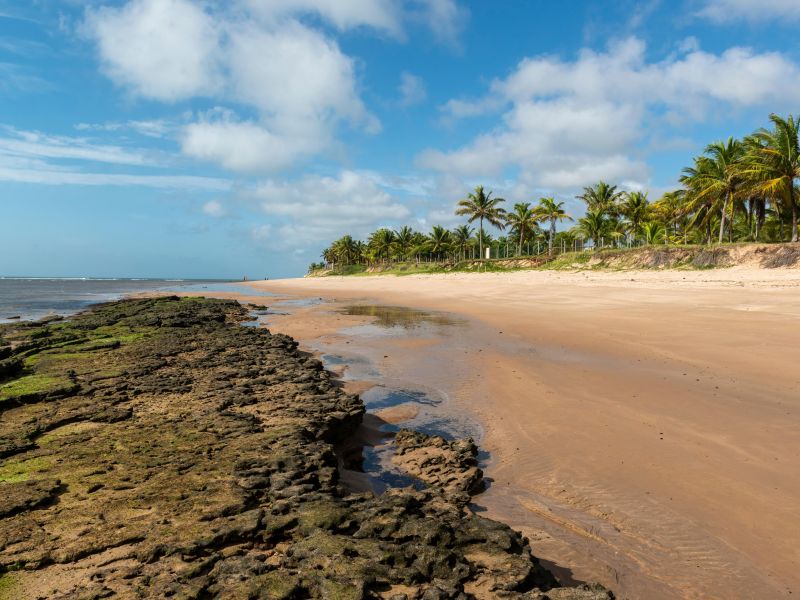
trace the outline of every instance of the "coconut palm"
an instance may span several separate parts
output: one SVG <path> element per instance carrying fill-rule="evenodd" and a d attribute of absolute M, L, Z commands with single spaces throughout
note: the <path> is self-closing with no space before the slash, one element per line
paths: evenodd
<path fill-rule="evenodd" d="M 395 240 L 395 233 L 391 230 L 387 228 L 380 228 L 371 234 L 368 241 L 368 246 L 374 251 L 377 258 L 384 257 L 388 262 Z"/>
<path fill-rule="evenodd" d="M 550 226 L 549 228 L 548 249 L 551 254 L 556 232 L 556 222 L 566 220 L 573 220 L 571 216 L 566 213 L 563 208 L 564 202 L 556 202 L 553 197 L 544 197 L 539 199 L 539 203 L 535 210 L 537 217 L 544 221 L 549 221 Z"/>
<path fill-rule="evenodd" d="M 506 224 L 509 228 L 511 232 L 516 233 L 518 240 L 518 254 L 522 255 L 522 248 L 525 240 L 531 238 L 538 223 L 538 216 L 531 207 L 530 203 L 518 203 L 514 205 L 514 211 L 506 214 Z"/>
<path fill-rule="evenodd" d="M 701 204 L 707 202 L 720 210 L 719 244 L 723 242 L 729 209 L 732 217 L 734 203 L 742 190 L 742 165 L 741 160 L 744 154 L 744 146 L 740 141 L 729 137 L 727 142 L 714 142 L 706 147 L 704 156 L 695 159 L 695 166 L 685 169 L 681 181 L 688 189 L 693 202 Z"/>
<path fill-rule="evenodd" d="M 800 118 L 795 119 L 791 114 L 785 119 L 772 113 L 769 118 L 773 125 L 773 130 L 760 129 L 749 137 L 746 144 L 746 153 L 742 162 L 741 175 L 751 182 L 754 189 L 763 194 L 776 199 L 791 216 L 792 223 L 791 238 L 792 243 L 798 241 L 798 221 L 796 180 L 800 177 Z"/>
<path fill-rule="evenodd" d="M 585 202 L 587 206 L 587 210 L 599 211 L 604 214 L 613 215 L 617 214 L 617 204 L 624 196 L 623 192 L 618 190 L 616 186 L 601 181 L 593 186 L 584 187 L 583 193 L 577 197 Z"/>
<path fill-rule="evenodd" d="M 404 259 L 406 259 L 410 253 L 414 245 L 414 233 L 413 229 L 407 226 L 404 226 L 394 234 L 394 248 L 396 253 Z"/>
<path fill-rule="evenodd" d="M 451 237 L 453 248 L 460 253 L 461 257 L 464 258 L 467 250 L 471 244 L 471 240 L 474 233 L 474 228 L 472 228 L 468 225 L 462 225 L 455 228 L 451 233 Z"/>
<path fill-rule="evenodd" d="M 654 244 L 665 239 L 666 235 L 666 231 L 663 225 L 655 221 L 648 221 L 642 225 L 642 231 L 646 245 Z"/>
<path fill-rule="evenodd" d="M 595 208 L 588 210 L 585 216 L 579 219 L 577 228 L 580 233 L 593 240 L 595 248 L 599 246 L 602 237 L 609 232 L 612 224 L 611 221 L 600 205 Z"/>
<path fill-rule="evenodd" d="M 450 250 L 451 241 L 450 232 L 442 226 L 437 225 L 433 227 L 427 239 L 428 247 L 429 252 L 438 257 Z"/>
<path fill-rule="evenodd" d="M 634 237 L 638 232 L 642 222 L 646 220 L 650 209 L 650 205 L 648 201 L 646 192 L 639 191 L 629 192 L 624 194 L 619 205 L 619 211 L 627 220 L 630 225 L 630 232 Z"/>
<path fill-rule="evenodd" d="M 483 186 L 477 186 L 473 192 L 467 194 L 467 198 L 459 201 L 457 206 L 456 215 L 469 217 L 468 222 L 471 223 L 478 219 L 479 223 L 479 239 L 480 257 L 483 258 L 483 235 L 484 231 L 483 224 L 485 220 L 499 229 L 504 229 L 504 222 L 505 210 L 497 205 L 506 201 L 502 198 L 491 198 L 492 191 L 485 193 Z"/>

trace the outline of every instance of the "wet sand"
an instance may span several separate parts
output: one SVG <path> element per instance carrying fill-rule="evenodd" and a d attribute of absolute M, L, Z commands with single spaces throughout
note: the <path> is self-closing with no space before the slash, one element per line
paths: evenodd
<path fill-rule="evenodd" d="M 336 303 L 297 306 L 287 315 L 269 316 L 270 328 L 292 335 L 312 350 L 323 338 L 379 364 L 382 376 L 409 378 L 445 393 L 455 409 L 476 418 L 484 430 L 481 446 L 492 454 L 486 475 L 493 480 L 489 491 L 476 499 L 487 515 L 507 522 L 530 536 L 534 549 L 564 578 L 602 581 L 623 598 L 783 598 L 800 591 L 800 372 L 796 345 L 800 331 L 800 272 L 794 270 L 729 269 L 720 271 L 592 273 L 522 272 L 503 274 L 333 278 L 255 282 L 252 288 L 295 298 L 323 297 Z M 341 331 L 380 320 L 366 309 L 348 316 L 332 309 L 346 305 L 375 303 L 446 312 L 445 321 L 420 336 L 341 335 Z M 449 324 L 453 314 L 465 324 Z"/>

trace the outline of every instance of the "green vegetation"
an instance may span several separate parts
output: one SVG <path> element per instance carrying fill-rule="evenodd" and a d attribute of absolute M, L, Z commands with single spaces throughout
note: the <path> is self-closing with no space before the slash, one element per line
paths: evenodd
<path fill-rule="evenodd" d="M 560 253 L 609 248 L 620 249 L 654 245 L 673 246 L 709 245 L 716 243 L 798 241 L 798 206 L 800 170 L 800 118 L 770 115 L 771 128 L 763 128 L 740 140 L 732 139 L 712 143 L 681 173 L 681 188 L 667 192 L 651 203 L 645 190 L 623 190 L 604 181 L 586 187 L 577 198 L 586 204 L 585 212 L 569 230 L 557 232 L 557 223 L 574 220 L 564 209 L 565 200 L 541 197 L 535 205 L 525 202 L 515 204 L 511 213 L 500 207 L 505 201 L 480 186 L 457 203 L 455 214 L 478 223 L 477 233 L 468 224 L 449 230 L 435 224 L 427 235 L 405 226 L 396 231 L 382 227 L 362 242 L 346 234 L 322 252 L 323 263 L 313 263 L 308 271 L 343 275 L 363 273 L 369 269 L 398 273 L 473 270 L 464 261 L 485 259 L 484 247 L 493 259 L 546 255 L 550 260 Z M 484 230 L 484 221 L 501 231 L 508 229 L 508 235 L 495 238 Z"/>
<path fill-rule="evenodd" d="M 17 483 L 29 480 L 32 474 L 44 471 L 51 467 L 50 459 L 43 457 L 36 457 L 25 460 L 10 460 L 5 462 L 0 468 L 0 484 L 9 483 Z"/>
<path fill-rule="evenodd" d="M 68 378 L 64 376 L 44 374 L 31 374 L 9 382 L 0 386 L 0 402 L 16 399 L 23 401 L 28 398 L 43 397 L 68 393 L 75 388 L 75 384 Z"/>

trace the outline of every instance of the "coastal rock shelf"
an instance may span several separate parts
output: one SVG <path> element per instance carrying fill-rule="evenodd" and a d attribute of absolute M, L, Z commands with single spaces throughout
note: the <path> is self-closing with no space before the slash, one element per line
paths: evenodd
<path fill-rule="evenodd" d="M 0 585 L 0 599 L 157 598 L 451 598 L 608 599 L 611 594 L 598 587 L 562 588 L 531 554 L 527 541 L 507 526 L 467 512 L 459 494 L 477 489 L 480 473 L 474 465 L 475 446 L 433 440 L 405 432 L 404 452 L 410 457 L 445 456 L 433 470 L 421 459 L 409 471 L 432 485 L 425 490 L 393 489 L 381 495 L 349 493 L 340 483 L 334 444 L 353 434 L 365 411 L 361 399 L 342 390 L 318 361 L 299 352 L 292 338 L 238 325 L 249 318 L 245 309 L 234 301 L 168 297 L 100 305 L 67 321 L 43 324 L 16 323 L 0 327 Z M 447 476 L 448 464 L 456 468 L 456 476 Z"/>

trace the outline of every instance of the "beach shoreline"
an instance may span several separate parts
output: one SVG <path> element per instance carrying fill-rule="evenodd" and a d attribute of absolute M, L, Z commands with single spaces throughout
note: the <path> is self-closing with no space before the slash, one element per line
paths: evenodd
<path fill-rule="evenodd" d="M 477 325 L 464 338 L 462 382 L 454 392 L 454 406 L 475 415 L 486 432 L 481 444 L 493 455 L 486 476 L 494 480 L 488 491 L 476 499 L 489 516 L 508 522 L 530 537 L 537 553 L 558 566 L 565 565 L 576 580 L 601 580 L 623 597 L 674 598 L 723 592 L 724 597 L 788 597 L 797 586 L 798 556 L 790 533 L 797 525 L 794 509 L 800 498 L 800 482 L 790 466 L 796 463 L 797 380 L 791 368 L 800 310 L 793 300 L 800 278 L 797 270 L 736 268 L 712 271 L 538 272 L 330 278 L 252 282 L 252 289 L 295 298 L 322 297 L 338 303 L 375 303 L 459 314 Z M 271 319 L 269 325 L 307 344 L 342 327 L 322 305 Z M 432 371 L 450 368 L 445 360 L 435 360 L 423 344 L 405 352 L 395 344 L 388 364 L 425 365 Z"/>

